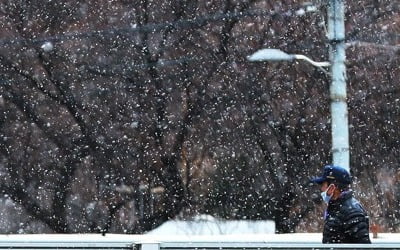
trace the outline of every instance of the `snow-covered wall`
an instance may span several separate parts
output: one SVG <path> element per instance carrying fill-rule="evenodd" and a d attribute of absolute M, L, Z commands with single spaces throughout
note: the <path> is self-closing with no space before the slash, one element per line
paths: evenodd
<path fill-rule="evenodd" d="M 253 221 L 249 220 L 225 220 L 217 219 L 209 215 L 202 215 L 194 217 L 190 220 L 171 220 L 166 222 L 157 228 L 147 233 L 149 234 L 158 235 L 217 235 L 240 234 L 266 234 L 275 232 L 275 225 L 274 221 L 268 220 Z"/>

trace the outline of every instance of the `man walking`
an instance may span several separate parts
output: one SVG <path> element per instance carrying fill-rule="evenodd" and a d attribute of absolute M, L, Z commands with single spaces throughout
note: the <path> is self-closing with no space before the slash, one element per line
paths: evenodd
<path fill-rule="evenodd" d="M 322 199 L 328 204 L 324 217 L 325 223 L 323 233 L 323 243 L 371 243 L 369 236 L 369 219 L 366 212 L 359 202 L 353 197 L 353 193 L 350 187 L 352 180 L 352 178 L 347 170 L 338 166 L 328 165 L 324 167 L 322 176 L 311 179 L 312 183 L 320 184 Z"/>

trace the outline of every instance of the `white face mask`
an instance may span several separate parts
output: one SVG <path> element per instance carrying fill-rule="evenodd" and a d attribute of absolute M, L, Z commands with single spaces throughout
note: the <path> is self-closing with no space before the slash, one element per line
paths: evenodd
<path fill-rule="evenodd" d="M 328 204 L 332 197 L 332 195 L 328 195 L 327 192 L 328 190 L 332 185 L 333 184 L 329 185 L 327 189 L 323 192 L 321 192 L 321 196 L 324 202 L 326 202 Z"/>

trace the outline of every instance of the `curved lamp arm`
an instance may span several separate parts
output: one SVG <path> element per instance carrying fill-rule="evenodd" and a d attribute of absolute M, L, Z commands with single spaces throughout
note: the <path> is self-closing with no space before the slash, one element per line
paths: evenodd
<path fill-rule="evenodd" d="M 329 62 L 318 62 L 314 61 L 308 57 L 303 55 L 302 55 L 297 54 L 293 55 L 295 59 L 304 60 L 317 67 L 328 67 L 332 64 Z"/>

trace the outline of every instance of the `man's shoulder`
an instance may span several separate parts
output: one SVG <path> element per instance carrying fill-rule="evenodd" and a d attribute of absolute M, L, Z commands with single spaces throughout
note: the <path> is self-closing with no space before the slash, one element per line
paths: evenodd
<path fill-rule="evenodd" d="M 345 200 L 342 205 L 340 209 L 343 214 L 361 214 L 365 215 L 366 213 L 363 207 L 359 201 L 355 198 L 354 197 L 350 197 L 350 198 Z"/>
<path fill-rule="evenodd" d="M 345 200 L 345 204 L 350 207 L 355 208 L 362 208 L 362 206 L 360 202 L 355 198 L 353 197 L 348 198 L 350 199 Z"/>

